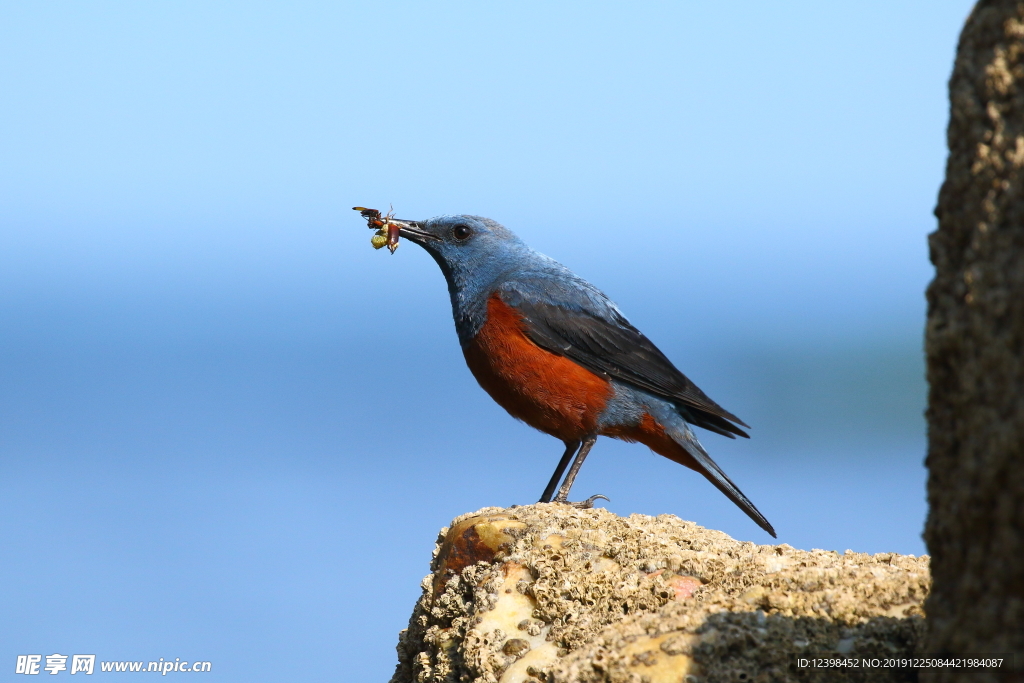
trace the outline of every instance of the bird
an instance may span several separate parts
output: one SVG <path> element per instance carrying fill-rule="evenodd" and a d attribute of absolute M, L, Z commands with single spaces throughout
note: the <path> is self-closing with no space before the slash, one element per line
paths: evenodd
<path fill-rule="evenodd" d="M 701 474 L 774 539 L 775 529 L 708 454 L 692 430 L 692 425 L 730 438 L 750 436 L 741 428 L 750 426 L 717 404 L 675 367 L 665 355 L 633 325 L 601 290 L 549 257 L 534 250 L 510 230 L 492 219 L 471 215 L 444 215 L 425 220 L 391 220 L 399 229 L 399 236 L 420 246 L 437 262 L 447 282 L 457 335 L 469 370 L 483 389 L 514 418 L 563 442 L 565 449 L 539 501 L 590 507 L 600 495 L 579 503 L 569 503 L 567 494 L 599 435 L 642 444 L 658 454 Z"/>

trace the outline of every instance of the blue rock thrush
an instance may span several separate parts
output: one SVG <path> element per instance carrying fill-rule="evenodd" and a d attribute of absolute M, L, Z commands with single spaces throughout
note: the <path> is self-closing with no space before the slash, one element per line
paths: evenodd
<path fill-rule="evenodd" d="M 702 474 L 764 530 L 775 537 L 775 529 L 709 456 L 689 427 L 694 425 L 731 438 L 749 436 L 736 425 L 747 425 L 713 401 L 682 373 L 619 310 L 601 291 L 557 262 L 537 252 L 496 221 L 476 216 L 458 215 L 419 221 L 400 221 L 400 235 L 424 248 L 438 263 L 447 281 L 457 333 L 468 367 L 484 390 L 515 418 L 564 442 L 565 451 L 539 502 L 566 502 L 571 485 L 598 435 L 644 444 L 655 452 Z M 573 464 L 558 488 L 570 460 Z"/>

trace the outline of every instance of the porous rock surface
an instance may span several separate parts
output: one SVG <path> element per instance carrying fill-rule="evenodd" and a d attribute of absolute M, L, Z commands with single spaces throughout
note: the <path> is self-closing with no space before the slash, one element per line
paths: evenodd
<path fill-rule="evenodd" d="M 502 683 L 771 681 L 916 680 L 914 672 L 897 669 L 819 670 L 797 667 L 797 657 L 852 654 L 908 656 L 920 651 L 924 630 L 922 606 L 930 584 L 927 557 L 793 549 L 787 545 L 761 545 L 739 541 L 669 515 L 619 517 L 603 509 L 579 510 L 555 503 L 508 508 L 488 508 L 457 518 L 439 534 L 431 567 L 407 629 L 399 635 L 399 662 L 391 683 Z"/>
<path fill-rule="evenodd" d="M 1024 426 L 1024 1 L 986 0 L 975 4 L 962 32 L 950 81 L 949 158 L 935 213 L 940 223 L 928 240 L 936 275 L 929 287 L 926 350 L 928 382 L 928 513 L 924 538 L 933 557 L 934 588 L 929 601 L 929 653 L 1015 653 L 1017 671 L 936 669 L 922 672 L 922 680 L 952 682 L 1024 681 Z"/>

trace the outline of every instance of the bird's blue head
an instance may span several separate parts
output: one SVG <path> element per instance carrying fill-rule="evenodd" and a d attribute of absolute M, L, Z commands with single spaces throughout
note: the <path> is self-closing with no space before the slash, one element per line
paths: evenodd
<path fill-rule="evenodd" d="M 521 267 L 536 255 L 515 234 L 494 220 L 477 216 L 463 215 L 446 215 L 422 221 L 404 221 L 400 235 L 424 248 L 440 266 L 452 291 L 480 293 L 504 274 Z"/>
<path fill-rule="evenodd" d="M 402 237 L 423 247 L 439 265 L 447 281 L 460 341 L 466 343 L 482 322 L 487 298 L 506 277 L 518 271 L 528 270 L 537 262 L 548 259 L 529 248 L 516 235 L 494 220 L 477 216 L 463 215 L 446 215 L 421 221 L 402 221 L 400 233 Z"/>

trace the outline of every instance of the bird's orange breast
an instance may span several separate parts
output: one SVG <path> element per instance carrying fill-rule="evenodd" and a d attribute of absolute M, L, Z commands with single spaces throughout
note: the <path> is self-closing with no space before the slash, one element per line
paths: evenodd
<path fill-rule="evenodd" d="M 598 419 L 613 392 L 610 382 L 568 359 L 541 348 L 526 336 L 524 322 L 517 311 L 494 294 L 488 301 L 486 322 L 464 351 L 467 364 L 480 385 L 500 405 L 512 415 L 539 430 L 563 440 L 577 440 L 596 433 Z"/>

